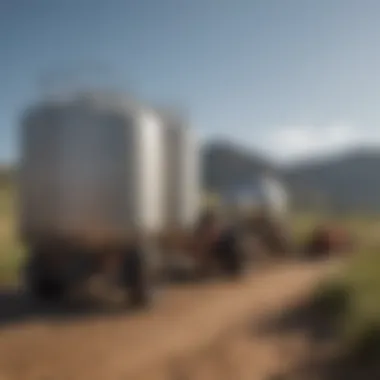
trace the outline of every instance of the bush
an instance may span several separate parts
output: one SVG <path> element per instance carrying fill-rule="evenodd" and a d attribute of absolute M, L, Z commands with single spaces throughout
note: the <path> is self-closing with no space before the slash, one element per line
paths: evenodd
<path fill-rule="evenodd" d="M 313 307 L 320 312 L 321 312 L 327 317 L 336 319 L 339 318 L 343 318 L 346 313 L 349 312 L 350 302 L 350 298 L 351 294 L 348 288 L 348 285 L 342 281 L 337 279 L 333 279 L 321 284 L 321 285 L 316 291 L 313 298 L 312 303 Z"/>
<path fill-rule="evenodd" d="M 16 220 L 15 219 L 13 192 L 10 187 L 0 187 L 0 284 L 8 283 L 17 281 L 18 273 L 23 257 L 23 248 L 17 238 L 15 228 Z"/>
<path fill-rule="evenodd" d="M 348 357 L 353 358 L 362 364 L 376 361 L 380 354 L 380 259 L 379 252 L 375 249 L 370 251 L 360 252 L 351 259 L 344 269 L 342 274 L 339 278 L 329 279 L 316 290 L 313 299 L 313 304 L 327 316 L 333 320 L 343 347 Z"/>

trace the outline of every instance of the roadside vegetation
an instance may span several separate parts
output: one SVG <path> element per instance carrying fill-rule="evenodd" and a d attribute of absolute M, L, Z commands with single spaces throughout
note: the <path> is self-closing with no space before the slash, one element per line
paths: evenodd
<path fill-rule="evenodd" d="M 325 279 L 315 291 L 315 301 L 328 312 L 332 313 L 337 317 L 341 318 L 339 324 L 342 336 L 349 343 L 355 343 L 360 336 L 364 334 L 367 329 L 375 326 L 380 330 L 380 216 L 356 215 L 337 216 L 327 218 L 323 216 L 304 215 L 296 218 L 294 225 L 296 235 L 300 241 L 304 241 L 315 225 L 327 220 L 332 224 L 336 224 L 342 226 L 354 237 L 355 245 L 352 253 L 346 258 L 340 271 L 329 278 Z M 379 337 L 379 349 L 380 347 L 380 335 Z"/>
<path fill-rule="evenodd" d="M 19 269 L 23 259 L 23 249 L 18 239 L 17 238 L 15 225 L 16 221 L 16 204 L 11 186 L 3 184 L 0 188 L 0 284 L 8 284 L 13 283 L 17 280 Z"/>
<path fill-rule="evenodd" d="M 368 364 L 376 364 L 380 351 L 380 259 L 379 250 L 376 246 L 372 246 L 355 253 L 348 261 L 339 275 L 327 279 L 315 290 L 313 301 L 314 305 L 333 323 L 336 336 L 343 350 L 344 355 L 353 360 Z"/>

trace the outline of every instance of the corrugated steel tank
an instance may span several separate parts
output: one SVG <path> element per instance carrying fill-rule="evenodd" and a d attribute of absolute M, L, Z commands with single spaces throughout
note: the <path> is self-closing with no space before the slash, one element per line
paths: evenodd
<path fill-rule="evenodd" d="M 166 173 L 165 138 L 163 122 L 154 110 L 119 96 L 100 94 L 81 94 L 62 99 L 46 101 L 29 109 L 22 124 L 20 179 L 21 230 L 25 237 L 55 234 L 73 235 L 80 237 L 102 233 L 109 234 L 123 234 L 132 227 L 158 233 L 165 226 Z"/>
<path fill-rule="evenodd" d="M 197 218 L 200 206 L 200 178 L 199 145 L 192 130 L 179 118 L 170 113 L 147 106 L 119 95 L 99 93 L 85 93 L 43 102 L 30 108 L 23 121 L 21 135 L 20 196 L 20 218 L 22 234 L 26 237 L 57 235 L 71 235 L 79 238 L 102 234 L 119 237 L 134 228 L 150 232 L 159 232 L 166 228 L 178 227 L 183 228 L 191 226 Z"/>

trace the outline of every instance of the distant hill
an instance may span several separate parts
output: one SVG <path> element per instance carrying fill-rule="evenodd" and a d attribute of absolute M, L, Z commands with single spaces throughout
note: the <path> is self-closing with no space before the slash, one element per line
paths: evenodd
<path fill-rule="evenodd" d="M 259 155 L 228 142 L 221 141 L 211 143 L 204 147 L 203 154 L 203 181 L 204 185 L 208 190 L 220 192 L 226 190 L 232 186 L 246 181 L 249 177 L 253 177 L 265 170 L 277 170 L 274 164 Z"/>
<path fill-rule="evenodd" d="M 313 160 L 296 165 L 285 170 L 284 174 L 288 183 L 297 188 L 303 187 L 313 189 L 326 198 L 332 207 L 343 210 L 350 209 L 369 211 L 380 211 L 380 148 L 378 149 L 360 149 L 352 151 L 334 158 L 329 158 L 317 161 Z"/>
<path fill-rule="evenodd" d="M 226 187 L 243 181 L 246 177 L 258 175 L 264 169 L 274 170 L 284 181 L 290 190 L 296 205 L 304 206 L 327 207 L 342 211 L 349 210 L 380 211 L 380 150 L 366 149 L 359 149 L 339 156 L 316 160 L 312 159 L 291 166 L 281 167 L 253 153 L 232 145 L 224 143 L 213 143 L 205 148 L 204 161 L 204 183 L 207 188 L 214 191 L 223 191 Z"/>

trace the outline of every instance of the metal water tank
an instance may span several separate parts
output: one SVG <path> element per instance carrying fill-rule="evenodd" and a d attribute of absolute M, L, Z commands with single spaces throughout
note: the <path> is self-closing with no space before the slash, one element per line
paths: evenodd
<path fill-rule="evenodd" d="M 164 228 L 165 167 L 164 146 L 165 139 L 162 122 L 154 110 L 122 97 L 99 93 L 72 95 L 66 98 L 47 101 L 30 108 L 22 124 L 22 136 L 20 175 L 20 219 L 22 232 L 26 237 L 62 234 L 79 237 L 97 234 L 101 231 L 112 236 L 123 234 L 132 227 L 154 232 Z"/>
<path fill-rule="evenodd" d="M 162 109 L 159 111 L 165 127 L 165 143 L 167 176 L 166 209 L 166 215 L 168 226 L 175 228 L 187 228 L 192 226 L 198 218 L 201 204 L 200 163 L 200 146 L 195 134 L 184 121 L 184 119 L 172 112 Z"/>

